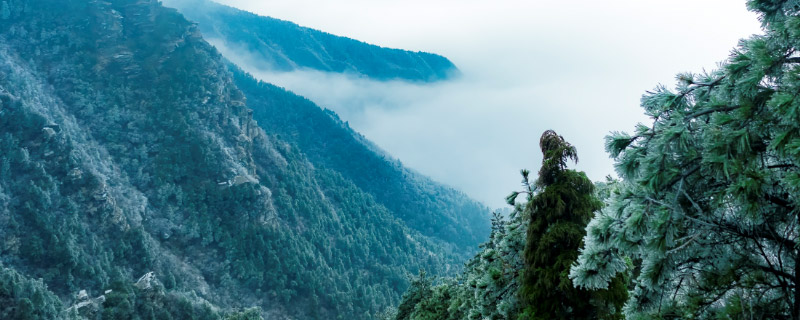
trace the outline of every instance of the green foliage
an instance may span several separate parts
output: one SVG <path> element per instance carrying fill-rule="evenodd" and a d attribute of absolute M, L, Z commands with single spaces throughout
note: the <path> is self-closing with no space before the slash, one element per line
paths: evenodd
<path fill-rule="evenodd" d="M 578 159 L 577 150 L 560 136 L 552 130 L 547 130 L 542 135 L 540 139 L 540 148 L 543 154 L 543 161 L 539 172 L 539 176 L 537 182 L 537 187 L 544 188 L 557 183 L 559 178 L 561 178 L 560 174 L 566 170 L 567 162 L 570 158 L 577 163 Z M 524 179 L 527 179 L 527 174 L 523 173 Z"/>
<path fill-rule="evenodd" d="M 565 158 L 577 159 L 574 148 L 553 132 L 547 132 L 542 145 L 549 157 L 565 157 L 561 159 L 544 159 L 551 165 L 542 169 L 547 179 L 540 178 L 534 183 L 530 183 L 528 170 L 521 170 L 523 191 L 514 193 L 507 199 L 515 208 L 505 217 L 500 213 L 494 213 L 489 241 L 481 245 L 481 251 L 465 265 L 464 273 L 454 278 L 428 280 L 423 274 L 414 280 L 398 308 L 397 319 L 535 319 L 564 318 L 621 319 L 621 307 L 627 296 L 626 275 L 615 278 L 612 287 L 606 290 L 584 290 L 575 288 L 566 273 L 576 259 L 586 223 L 602 204 L 595 195 L 595 190 L 602 199 L 608 198 L 609 189 L 617 183 L 612 180 L 598 184 L 597 191 L 583 173 L 567 170 Z M 528 194 L 527 204 L 514 204 L 519 194 Z M 525 245 L 529 241 L 535 241 L 536 245 Z M 524 261 L 523 254 L 531 258 Z"/>
<path fill-rule="evenodd" d="M 465 272 L 454 278 L 439 279 L 438 284 L 434 285 L 435 280 L 428 280 L 424 285 L 418 285 L 413 294 L 409 291 L 405 294 L 400 306 L 397 319 L 514 319 L 519 310 L 517 295 L 522 268 L 522 252 L 524 248 L 526 224 L 518 209 L 509 214 L 509 220 L 504 219 L 502 214 L 496 212 L 492 221 L 492 232 L 487 242 L 481 245 L 481 251 L 465 265 Z"/>
<path fill-rule="evenodd" d="M 431 287 L 431 281 L 424 270 L 420 270 L 419 274 L 416 278 L 412 279 L 411 283 L 408 289 L 404 294 L 402 302 L 398 307 L 396 318 L 398 320 L 402 320 L 411 319 L 412 313 L 414 313 L 416 306 L 426 298 L 430 296 L 432 292 Z"/>
<path fill-rule="evenodd" d="M 0 267 L 0 310 L 0 318 L 5 319 L 53 319 L 61 316 L 61 312 L 63 308 L 61 302 L 47 287 L 41 280 L 35 280 L 29 279 L 12 269 Z"/>
<path fill-rule="evenodd" d="M 682 74 L 674 91 L 661 86 L 642 97 L 642 107 L 653 122 L 650 126 L 639 125 L 635 134 L 612 133 L 607 139 L 608 150 L 615 159 L 621 182 L 611 186 L 607 206 L 588 224 L 584 250 L 569 274 L 577 286 L 587 288 L 605 288 L 618 273 L 633 273 L 636 278 L 625 310 L 628 318 L 765 318 L 784 319 L 800 317 L 800 296 L 797 290 L 798 222 L 798 170 L 800 155 L 800 101 L 796 97 L 800 83 L 796 54 L 800 27 L 796 2 L 753 0 L 747 5 L 760 14 L 765 33 L 742 41 L 719 70 L 708 74 Z"/>
<path fill-rule="evenodd" d="M 519 319 L 591 319 L 619 317 L 626 290 L 621 280 L 617 279 L 609 290 L 592 291 L 575 288 L 567 275 L 570 268 L 577 258 L 586 225 L 596 211 L 602 207 L 602 203 L 595 197 L 594 186 L 584 173 L 566 169 L 567 159 L 577 160 L 576 149 L 553 131 L 546 131 L 542 136 L 540 144 L 544 157 L 537 185 L 538 191 L 525 206 L 524 213 L 529 219 L 524 257 L 525 264 L 522 284 L 520 288 L 520 300 L 523 305 L 523 311 Z"/>
<path fill-rule="evenodd" d="M 225 317 L 225 320 L 263 320 L 263 317 L 261 316 L 261 312 L 260 308 L 251 308 L 245 310 L 233 313 Z"/>
<path fill-rule="evenodd" d="M 427 236 L 438 238 L 454 246 L 465 258 L 474 254 L 474 249 L 488 234 L 489 228 L 486 217 L 489 210 L 460 192 L 443 186 L 406 168 L 352 129 L 330 110 L 324 110 L 310 101 L 275 86 L 259 81 L 235 66 L 231 66 L 237 86 L 245 93 L 249 105 L 253 110 L 253 116 L 260 126 L 284 140 L 296 145 L 315 166 L 335 170 L 372 197 L 410 227 Z"/>

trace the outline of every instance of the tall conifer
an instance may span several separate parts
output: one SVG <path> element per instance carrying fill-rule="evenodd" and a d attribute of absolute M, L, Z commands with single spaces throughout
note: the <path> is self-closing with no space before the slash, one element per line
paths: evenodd
<path fill-rule="evenodd" d="M 617 278 L 611 290 L 591 291 L 575 288 L 568 276 L 571 265 L 576 261 L 585 231 L 586 225 L 602 204 L 594 194 L 594 185 L 583 172 L 567 169 L 568 160 L 578 161 L 576 149 L 552 130 L 548 130 L 541 136 L 540 145 L 543 155 L 543 163 L 526 207 L 525 212 L 530 218 L 527 233 L 527 242 L 524 253 L 525 269 L 523 273 L 523 281 L 520 291 L 520 299 L 524 308 L 519 319 L 583 319 L 614 318 L 619 315 L 621 304 L 626 297 L 624 285 Z"/>

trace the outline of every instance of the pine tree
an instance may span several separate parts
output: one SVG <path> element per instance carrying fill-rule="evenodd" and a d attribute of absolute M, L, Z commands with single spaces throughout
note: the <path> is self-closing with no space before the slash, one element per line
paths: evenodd
<path fill-rule="evenodd" d="M 396 318 L 397 320 L 412 319 L 412 314 L 415 310 L 416 305 L 431 294 L 432 280 L 429 278 L 424 270 L 420 270 L 419 275 L 413 279 L 403 298 L 403 302 L 398 307 Z"/>
<path fill-rule="evenodd" d="M 615 159 L 621 183 L 615 186 L 607 205 L 587 227 L 586 246 L 569 276 L 582 288 L 604 288 L 617 273 L 631 270 L 629 261 L 637 261 L 635 287 L 626 306 L 628 318 L 739 318 L 800 319 L 800 297 L 797 260 L 800 229 L 800 102 L 800 59 L 797 54 L 800 37 L 800 8 L 796 1 L 754 0 L 748 2 L 749 7 L 760 14 L 765 33 L 743 41 L 719 70 L 708 74 L 680 74 L 676 91 L 661 87 L 642 97 L 642 107 L 652 119 L 652 125 L 639 125 L 634 134 L 614 133 L 607 139 L 607 149 Z"/>
<path fill-rule="evenodd" d="M 621 282 L 617 281 L 611 292 L 604 290 L 594 292 L 574 287 L 567 275 L 572 264 L 576 261 L 585 231 L 585 226 L 592 217 L 593 213 L 601 208 L 602 204 L 594 195 L 594 186 L 583 172 L 567 169 L 567 161 L 571 159 L 577 162 L 577 150 L 552 130 L 548 130 L 541 136 L 540 145 L 543 155 L 543 161 L 537 181 L 528 193 L 529 200 L 525 208 L 525 214 L 529 216 L 526 247 L 524 253 L 524 266 L 523 281 L 520 290 L 520 299 L 524 309 L 519 319 L 585 319 L 612 318 L 619 313 L 618 310 L 625 298 L 625 289 Z M 523 176 L 527 181 L 527 172 L 523 170 Z"/>

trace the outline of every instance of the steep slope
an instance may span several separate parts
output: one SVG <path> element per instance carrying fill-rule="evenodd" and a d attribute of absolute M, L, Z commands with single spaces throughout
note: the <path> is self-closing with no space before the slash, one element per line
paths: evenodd
<path fill-rule="evenodd" d="M 399 79 L 418 81 L 431 81 L 442 80 L 458 73 L 456 66 L 446 58 L 435 54 L 384 48 L 354 40 L 299 26 L 291 22 L 260 16 L 206 0 L 166 0 L 164 4 L 177 8 L 189 19 L 199 24 L 199 29 L 205 37 L 220 40 L 228 47 L 245 52 L 253 57 L 249 62 L 262 69 L 286 71 L 302 68 L 308 68 L 323 71 L 353 73 L 380 80 Z"/>
<path fill-rule="evenodd" d="M 456 244 L 460 253 L 470 256 L 477 244 L 489 234 L 488 209 L 459 192 L 439 184 L 407 168 L 346 125 L 331 111 L 321 109 L 312 102 L 275 86 L 257 81 L 237 67 L 231 65 L 237 86 L 245 93 L 249 105 L 254 111 L 254 118 L 266 131 L 281 135 L 282 139 L 296 145 L 315 166 L 333 169 L 368 193 L 411 227 L 425 234 Z M 374 64 L 376 73 L 366 72 L 368 76 L 384 78 L 386 72 L 391 72 L 397 52 L 412 53 L 398 50 L 382 48 L 296 26 L 291 23 L 252 14 L 205 0 L 169 0 L 166 4 L 178 7 L 181 13 L 199 23 L 199 28 L 206 36 L 223 37 L 228 44 L 238 41 L 271 45 L 255 51 L 270 54 L 270 48 L 297 47 L 297 42 L 313 38 L 327 39 L 314 45 L 306 45 L 299 51 L 287 50 L 287 58 L 303 61 L 305 56 L 323 57 L 338 50 L 332 43 L 347 41 L 346 51 L 360 54 L 338 56 L 338 61 L 353 66 Z M 404 68 L 406 73 L 426 74 L 431 71 L 428 64 L 406 64 Z M 312 64 L 305 66 L 325 71 L 336 71 Z M 269 57 L 262 57 L 252 62 L 270 63 Z M 370 60 L 365 60 L 364 52 L 372 52 Z M 447 65 L 454 68 L 448 60 Z"/>
<path fill-rule="evenodd" d="M 469 256 L 474 252 L 474 248 L 488 236 L 489 228 L 488 208 L 470 199 L 462 193 L 441 185 L 405 167 L 353 130 L 332 111 L 324 110 L 312 102 L 273 85 L 259 81 L 232 65 L 235 82 L 247 98 L 248 104 L 254 111 L 253 116 L 265 130 L 278 134 L 283 139 L 297 145 L 314 165 L 333 169 L 368 193 L 411 227 L 426 235 L 438 238 L 457 245 L 460 253 Z"/>
<path fill-rule="evenodd" d="M 149 0 L 83 1 L 77 0 L 5 0 L 0 23 L 0 261 L 15 290 L 0 291 L 0 299 L 15 302 L 0 306 L 0 315 L 23 313 L 33 317 L 50 318 L 53 311 L 77 317 L 125 317 L 135 313 L 145 318 L 218 318 L 234 308 L 260 306 L 268 318 L 367 318 L 395 302 L 407 285 L 404 275 L 422 268 L 441 274 L 457 260 L 443 249 L 449 245 L 410 229 L 385 206 L 332 166 L 316 166 L 294 144 L 260 128 L 220 56 L 180 14 Z M 136 278 L 153 270 L 155 276 L 132 284 Z M 85 288 L 94 299 L 72 295 Z"/>

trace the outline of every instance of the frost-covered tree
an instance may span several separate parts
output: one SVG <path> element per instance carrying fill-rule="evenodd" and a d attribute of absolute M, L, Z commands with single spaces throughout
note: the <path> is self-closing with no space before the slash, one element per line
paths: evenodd
<path fill-rule="evenodd" d="M 513 319 L 519 309 L 517 293 L 523 264 L 522 255 L 525 244 L 526 219 L 522 218 L 522 211 L 520 206 L 510 213 L 506 219 L 497 212 L 492 221 L 492 230 L 489 241 L 481 246 L 483 250 L 467 265 L 468 272 L 461 277 L 462 282 L 467 285 L 461 287 L 467 292 L 466 299 L 468 299 L 470 308 L 463 312 L 471 319 Z"/>
<path fill-rule="evenodd" d="M 524 270 L 523 252 L 526 246 L 526 236 L 530 218 L 526 201 L 515 203 L 514 198 L 521 193 L 536 194 L 535 185 L 528 180 L 529 171 L 523 169 L 523 180 L 524 192 L 518 192 L 508 199 L 515 207 L 507 214 L 495 213 L 492 222 L 492 228 L 489 240 L 480 246 L 481 250 L 464 266 L 464 272 L 455 278 L 433 279 L 422 276 L 412 278 L 410 286 L 398 308 L 393 313 L 390 309 L 378 318 L 384 319 L 434 319 L 438 320 L 485 319 L 519 319 L 521 308 L 519 298 L 519 291 Z M 590 301 L 598 318 L 612 318 L 617 316 L 626 293 L 621 276 L 618 281 L 619 287 L 614 291 L 604 290 L 594 291 Z M 618 182 L 610 180 L 604 183 L 597 183 L 596 193 L 601 200 L 608 197 L 609 192 Z M 528 314 L 523 314 L 521 319 L 527 319 Z M 611 291 L 619 296 L 610 296 Z"/>
<path fill-rule="evenodd" d="M 431 295 L 432 280 L 429 278 L 424 270 L 421 270 L 418 276 L 412 280 L 410 285 L 403 297 L 403 301 L 398 307 L 396 318 L 397 320 L 410 319 L 416 305 L 422 301 L 427 297 Z"/>
<path fill-rule="evenodd" d="M 588 225 L 584 249 L 569 276 L 581 288 L 605 288 L 615 275 L 626 270 L 635 272 L 635 285 L 625 309 L 628 319 L 661 317 L 670 318 L 800 318 L 800 293 L 798 289 L 798 197 L 800 190 L 800 90 L 800 4 L 796 1 L 754 0 L 748 2 L 749 8 L 759 13 L 765 33 L 743 41 L 718 71 L 706 74 L 680 74 L 676 90 L 659 87 L 642 97 L 642 107 L 652 119 L 652 125 L 639 125 L 634 134 L 614 133 L 607 138 L 607 149 L 615 159 L 617 171 L 623 181 L 614 187 L 606 206 Z M 634 271 L 625 260 L 638 262 Z"/>
<path fill-rule="evenodd" d="M 522 252 L 524 248 L 526 224 L 527 220 L 522 217 L 522 206 L 518 205 L 506 216 L 495 212 L 492 222 L 492 231 L 488 241 L 481 245 L 481 251 L 472 259 L 466 263 L 463 273 L 455 278 L 440 279 L 435 281 L 427 280 L 420 276 L 412 279 L 412 283 L 399 306 L 395 319 L 412 319 L 416 320 L 429 319 L 443 320 L 482 319 L 515 319 L 519 309 L 517 295 L 522 267 Z M 437 281 L 437 285 L 430 284 Z"/>
<path fill-rule="evenodd" d="M 529 188 L 524 214 L 529 217 L 526 246 L 524 252 L 524 262 L 523 281 L 519 290 L 523 311 L 519 319 L 584 319 L 613 318 L 618 310 L 614 306 L 615 302 L 620 308 L 625 296 L 625 289 L 618 280 L 610 290 L 592 291 L 574 287 L 567 275 L 572 264 L 576 261 L 586 225 L 592 217 L 593 213 L 601 208 L 602 204 L 594 194 L 594 185 L 583 172 L 567 169 L 567 161 L 571 159 L 577 161 L 577 150 L 552 130 L 548 130 L 541 136 L 540 145 L 543 155 L 543 160 L 539 175 L 533 188 Z M 527 172 L 523 170 L 523 176 L 527 182 Z M 512 194 L 509 199 L 513 199 L 516 194 Z"/>

